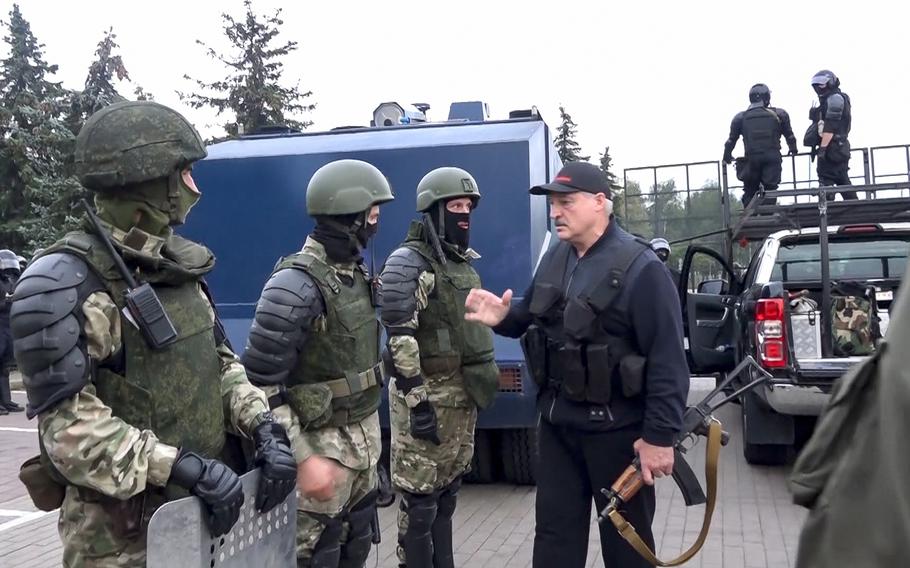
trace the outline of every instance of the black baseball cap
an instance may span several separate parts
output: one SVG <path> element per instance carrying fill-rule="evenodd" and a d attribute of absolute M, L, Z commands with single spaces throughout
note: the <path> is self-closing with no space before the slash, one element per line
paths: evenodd
<path fill-rule="evenodd" d="M 552 192 L 559 193 L 587 192 L 592 194 L 603 193 L 609 199 L 613 199 L 609 181 L 600 168 L 590 163 L 577 161 L 567 163 L 557 174 L 551 183 L 544 184 L 532 187 L 529 192 L 534 195 L 544 195 Z"/>

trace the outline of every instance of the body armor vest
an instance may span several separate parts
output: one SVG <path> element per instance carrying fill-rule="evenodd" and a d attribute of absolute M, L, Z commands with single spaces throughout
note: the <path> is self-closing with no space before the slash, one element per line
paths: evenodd
<path fill-rule="evenodd" d="M 533 378 L 540 388 L 556 388 L 569 400 L 603 405 L 608 404 L 612 395 L 614 376 L 618 377 L 624 395 L 630 397 L 638 395 L 643 387 L 645 361 L 628 338 L 607 331 L 622 323 L 611 325 L 610 318 L 622 322 L 624 314 L 613 305 L 622 288 L 626 273 L 637 257 L 650 247 L 647 242 L 622 232 L 617 237 L 616 251 L 609 256 L 609 263 L 603 267 L 603 277 L 595 280 L 576 296 L 567 299 L 563 282 L 572 245 L 561 241 L 542 261 L 535 280 L 529 309 L 534 321 L 520 341 Z"/>
<path fill-rule="evenodd" d="M 371 288 L 365 270 L 361 266 L 354 270 L 353 284 L 345 284 L 327 263 L 307 253 L 298 253 L 285 258 L 275 270 L 291 268 L 304 271 L 313 279 L 323 296 L 326 311 L 324 329 L 311 328 L 303 351 L 287 379 L 289 402 L 298 414 L 305 429 L 316 429 L 327 425 L 342 426 L 361 421 L 376 411 L 380 403 L 382 378 L 379 351 L 379 324 L 371 297 Z"/>
<path fill-rule="evenodd" d="M 746 156 L 767 155 L 779 155 L 780 151 L 781 121 L 775 110 L 769 107 L 756 106 L 745 111 L 742 124 L 743 138 Z"/>
<path fill-rule="evenodd" d="M 428 262 L 435 277 L 435 288 L 429 299 L 426 309 L 420 313 L 419 326 L 415 334 L 420 350 L 421 368 L 430 382 L 445 376 L 453 376 L 462 382 L 465 390 L 479 408 L 486 408 L 491 404 L 498 389 L 499 371 L 495 361 L 492 331 L 487 327 L 464 319 L 466 298 L 471 289 L 481 287 L 480 277 L 467 260 L 449 258 L 445 264 L 441 263 L 424 237 L 422 224 L 413 225 L 403 246 L 415 251 Z"/>
<path fill-rule="evenodd" d="M 139 429 L 150 429 L 164 443 L 196 452 L 208 458 L 219 458 L 225 442 L 224 419 L 221 391 L 221 361 L 217 353 L 213 309 L 200 291 L 200 275 L 179 270 L 141 273 L 139 279 L 152 285 L 179 335 L 176 341 L 157 351 L 149 347 L 139 331 L 125 316 L 121 316 L 122 348 L 95 371 L 93 379 L 98 397 L 112 409 L 112 414 Z M 90 234 L 76 232 L 43 253 L 66 252 L 79 256 L 91 266 L 122 314 L 125 306 L 123 294 L 127 287 L 101 240 Z M 178 237 L 174 237 L 184 249 L 192 246 L 200 247 Z"/>

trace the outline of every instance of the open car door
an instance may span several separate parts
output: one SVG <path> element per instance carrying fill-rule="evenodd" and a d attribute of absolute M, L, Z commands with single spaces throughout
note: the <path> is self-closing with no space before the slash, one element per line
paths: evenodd
<path fill-rule="evenodd" d="M 683 314 L 683 320 L 688 346 L 690 371 L 694 374 L 708 374 L 732 370 L 736 363 L 735 335 L 737 331 L 737 320 L 735 313 L 740 284 L 729 264 L 714 250 L 694 245 L 687 248 L 680 276 L 679 292 Z M 701 280 L 696 284 L 696 292 L 688 291 L 691 277 Z M 715 278 L 718 273 L 723 273 L 724 278 Z"/>

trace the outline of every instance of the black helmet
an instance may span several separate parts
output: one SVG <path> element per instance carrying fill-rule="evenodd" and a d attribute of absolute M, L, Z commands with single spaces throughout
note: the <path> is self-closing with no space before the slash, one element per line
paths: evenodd
<path fill-rule="evenodd" d="M 767 85 L 760 83 L 751 86 L 749 93 L 749 99 L 751 103 L 763 102 L 764 106 L 769 106 L 771 93 Z"/>
<path fill-rule="evenodd" d="M 832 71 L 823 69 L 819 71 L 812 77 L 811 82 L 814 90 L 821 95 L 829 92 L 839 87 L 840 81 L 836 75 Z"/>

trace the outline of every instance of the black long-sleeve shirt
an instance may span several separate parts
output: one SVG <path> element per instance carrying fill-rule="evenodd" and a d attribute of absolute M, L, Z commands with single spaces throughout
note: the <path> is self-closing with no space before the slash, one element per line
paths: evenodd
<path fill-rule="evenodd" d="M 614 304 L 618 308 L 625 308 L 620 329 L 608 331 L 627 337 L 648 361 L 643 396 L 629 398 L 614 394 L 609 409 L 612 420 L 597 423 L 590 420 L 590 405 L 569 400 L 550 389 L 545 389 L 537 401 L 543 417 L 553 423 L 577 427 L 584 430 L 607 430 L 642 424 L 642 437 L 648 443 L 660 446 L 670 446 L 681 428 L 689 387 L 689 374 L 684 350 L 681 311 L 678 294 L 667 268 L 651 251 L 645 251 L 630 266 L 621 291 Z M 633 238 L 611 221 L 605 233 L 580 259 L 574 251 L 569 256 L 563 280 L 563 292 L 570 298 L 578 295 L 592 283 L 604 281 L 604 268 L 610 264 L 605 260 L 614 250 L 619 240 Z M 534 287 L 533 282 L 521 300 L 513 304 L 506 319 L 493 329 L 497 334 L 517 338 L 526 331 L 533 319 L 529 309 Z"/>

